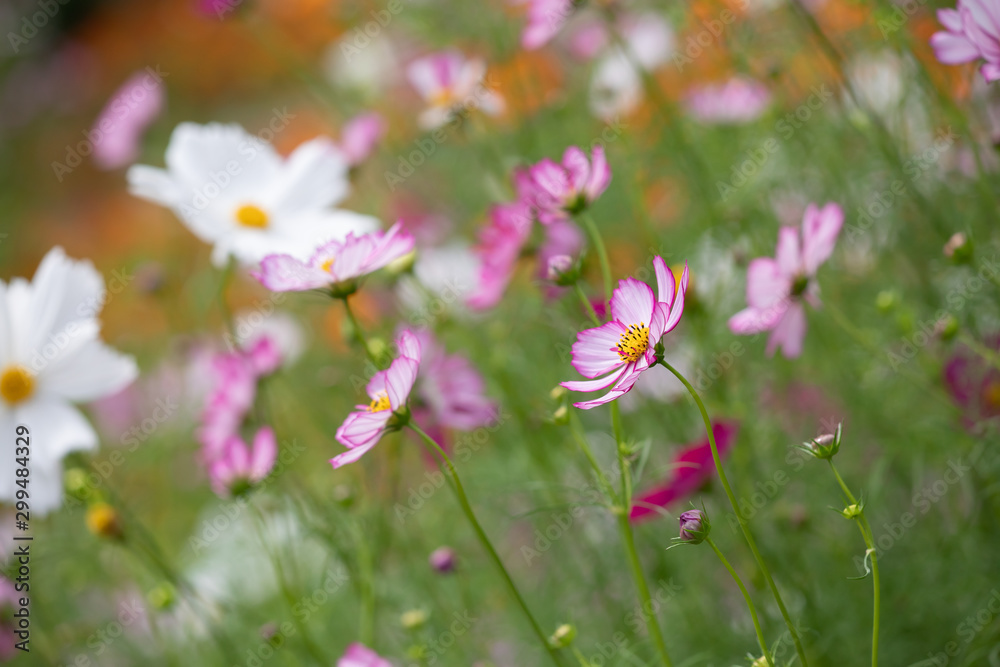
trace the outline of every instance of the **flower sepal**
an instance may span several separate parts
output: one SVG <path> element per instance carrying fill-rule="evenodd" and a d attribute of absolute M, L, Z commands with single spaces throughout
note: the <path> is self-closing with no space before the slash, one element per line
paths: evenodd
<path fill-rule="evenodd" d="M 840 447 L 842 435 L 842 423 L 839 423 L 834 434 L 825 434 L 817 437 L 810 441 L 797 446 L 798 449 L 818 459 L 831 460 L 838 452 Z"/>
<path fill-rule="evenodd" d="M 329 286 L 329 292 L 332 298 L 346 300 L 346 298 L 352 295 L 358 290 L 359 286 L 357 279 L 349 279 L 335 283 L 334 283 Z"/>

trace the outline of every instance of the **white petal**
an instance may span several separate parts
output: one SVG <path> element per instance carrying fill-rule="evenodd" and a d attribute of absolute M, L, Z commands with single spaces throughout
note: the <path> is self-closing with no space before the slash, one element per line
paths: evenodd
<path fill-rule="evenodd" d="M 334 205 L 344 199 L 349 192 L 348 166 L 344 155 L 330 138 L 320 137 L 299 145 L 282 167 L 275 181 L 269 185 L 265 202 L 279 215 L 325 208 Z"/>
<path fill-rule="evenodd" d="M 17 407 L 13 412 L 15 422 L 28 426 L 31 434 L 31 462 L 45 467 L 59 461 L 70 451 L 95 449 L 98 444 L 98 438 L 94 430 L 81 412 L 63 400 L 49 397 L 34 398 Z"/>
<path fill-rule="evenodd" d="M 56 396 L 72 402 L 87 402 L 116 393 L 134 381 L 139 373 L 134 359 L 130 356 L 119 353 L 99 340 L 89 340 L 50 364 L 40 375 L 37 390 L 43 394 Z"/>
<path fill-rule="evenodd" d="M 182 123 L 175 128 L 166 152 L 165 160 L 172 177 L 178 185 L 190 190 L 200 192 L 213 183 L 217 185 L 228 177 L 232 180 L 225 187 L 226 191 L 250 194 L 259 193 L 269 186 L 280 174 L 282 161 L 272 146 L 247 132 L 238 125 Z"/>

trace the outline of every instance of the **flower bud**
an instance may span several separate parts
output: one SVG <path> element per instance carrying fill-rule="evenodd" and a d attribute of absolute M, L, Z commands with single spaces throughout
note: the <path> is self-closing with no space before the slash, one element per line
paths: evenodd
<path fill-rule="evenodd" d="M 429 563 L 433 569 L 440 573 L 444 574 L 453 572 L 455 570 L 457 557 L 453 549 L 446 546 L 442 546 L 432 552 L 429 557 Z"/>
<path fill-rule="evenodd" d="M 953 234 L 943 248 L 944 255 L 957 264 L 963 264 L 971 262 L 974 250 L 972 242 L 965 234 L 960 232 Z"/>
<path fill-rule="evenodd" d="M 853 519 L 861 515 L 863 509 L 860 505 L 855 503 L 850 505 L 844 509 L 841 513 L 845 518 L 849 519 Z"/>
<path fill-rule="evenodd" d="M 557 385 L 550 391 L 549 395 L 552 400 L 556 401 L 560 400 L 567 395 L 568 391 L 563 387 L 561 385 Z"/>
<path fill-rule="evenodd" d="M 74 467 L 67 470 L 64 475 L 64 486 L 68 493 L 76 498 L 86 500 L 92 491 L 89 487 L 87 473 L 83 469 Z"/>
<path fill-rule="evenodd" d="M 428 615 L 427 612 L 421 609 L 415 609 L 404 612 L 400 618 L 401 625 L 407 630 L 414 630 L 418 629 L 424 625 L 428 619 Z"/>
<path fill-rule="evenodd" d="M 698 544 L 708 537 L 710 532 L 710 524 L 707 517 L 701 510 L 694 509 L 683 512 L 679 517 L 679 523 L 680 529 L 679 538 L 681 541 L 693 544 Z"/>
<path fill-rule="evenodd" d="M 875 304 L 878 311 L 883 314 L 886 314 L 893 310 L 898 303 L 898 294 L 893 290 L 883 290 L 877 295 Z"/>
<path fill-rule="evenodd" d="M 332 489 L 333 501 L 345 509 L 350 508 L 354 502 L 354 491 L 348 484 L 339 484 Z"/>
<path fill-rule="evenodd" d="M 170 582 L 164 582 L 151 589 L 147 594 L 147 600 L 154 608 L 162 610 L 171 607 L 176 599 L 176 589 Z"/>
<path fill-rule="evenodd" d="M 568 286 L 572 285 L 579 279 L 581 267 L 580 262 L 567 255 L 556 255 L 549 258 L 546 270 L 547 279 L 561 286 Z"/>
<path fill-rule="evenodd" d="M 769 667 L 769 662 L 766 656 L 761 656 L 752 663 L 751 667 Z"/>
<path fill-rule="evenodd" d="M 960 327 L 959 320 L 953 315 L 949 314 L 937 321 L 934 328 L 934 332 L 944 341 L 949 341 L 955 338 L 959 331 Z"/>
<path fill-rule="evenodd" d="M 390 275 L 399 275 L 408 272 L 414 266 L 418 251 L 414 250 L 409 253 L 390 262 L 386 267 L 386 269 Z"/>
<path fill-rule="evenodd" d="M 574 626 L 569 624 L 561 624 L 549 638 L 550 645 L 554 648 L 560 649 L 570 646 L 576 637 L 576 630 Z"/>
<path fill-rule="evenodd" d="M 828 460 L 838 453 L 840 447 L 842 435 L 842 424 L 838 424 L 836 431 L 832 434 L 824 434 L 819 436 L 808 442 L 802 444 L 799 448 L 818 459 L 823 459 Z"/>
<path fill-rule="evenodd" d="M 104 502 L 98 502 L 91 505 L 87 510 L 85 520 L 87 526 L 91 533 L 98 536 L 116 539 L 122 537 L 122 529 L 118 513 L 112 506 Z"/>
<path fill-rule="evenodd" d="M 569 412 L 567 406 L 563 405 L 554 411 L 552 418 L 554 423 L 558 425 L 566 425 L 569 421 Z"/>

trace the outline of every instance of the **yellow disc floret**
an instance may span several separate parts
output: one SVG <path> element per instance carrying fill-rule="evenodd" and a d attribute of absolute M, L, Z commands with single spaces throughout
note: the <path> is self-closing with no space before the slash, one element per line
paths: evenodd
<path fill-rule="evenodd" d="M 250 204 L 239 206 L 235 215 L 237 221 L 241 226 L 262 229 L 267 227 L 269 223 L 269 218 L 266 212 L 257 206 Z"/>
<path fill-rule="evenodd" d="M 9 404 L 13 405 L 28 399 L 33 394 L 35 382 L 34 378 L 28 369 L 19 365 L 10 365 L 0 375 L 0 396 Z"/>
<path fill-rule="evenodd" d="M 635 362 L 645 353 L 649 345 L 649 328 L 643 323 L 636 325 L 630 325 L 627 331 L 621 334 L 617 348 L 617 352 L 622 360 L 628 362 Z"/>
<path fill-rule="evenodd" d="M 392 409 L 387 393 L 381 392 L 373 399 L 368 407 L 368 412 L 374 413 Z"/>

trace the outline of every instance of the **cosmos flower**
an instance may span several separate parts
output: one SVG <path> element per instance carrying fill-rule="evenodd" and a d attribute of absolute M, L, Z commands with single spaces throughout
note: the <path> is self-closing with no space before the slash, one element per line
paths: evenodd
<path fill-rule="evenodd" d="M 963 421 L 968 429 L 972 429 L 980 422 L 1000 417 L 1000 372 L 991 365 L 982 363 L 982 358 L 961 346 L 945 365 L 943 372 L 945 383 L 953 399 L 963 410 Z M 984 346 L 991 350 L 1000 350 L 1000 336 L 993 335 L 983 341 Z"/>
<path fill-rule="evenodd" d="M 264 286 L 275 292 L 300 291 L 322 288 L 355 280 L 384 267 L 393 261 L 411 252 L 414 246 L 414 239 L 398 222 L 385 232 L 375 232 L 356 237 L 350 232 L 344 241 L 332 241 L 319 247 L 307 262 L 303 262 L 288 254 L 271 254 L 263 258 L 260 270 L 252 273 Z"/>
<path fill-rule="evenodd" d="M 95 121 L 90 134 L 100 137 L 93 142 L 93 158 L 98 167 L 105 169 L 115 169 L 131 163 L 138 157 L 143 133 L 160 114 L 164 105 L 165 93 L 162 79 L 151 70 L 136 72 L 115 92 Z"/>
<path fill-rule="evenodd" d="M 250 487 L 266 478 L 277 460 L 278 449 L 274 431 L 269 427 L 261 427 L 254 437 L 252 447 L 248 446 L 238 435 L 233 435 L 228 438 L 219 457 L 209 465 L 209 474 L 213 490 L 221 497 L 238 496 Z"/>
<path fill-rule="evenodd" d="M 760 117 L 770 104 L 771 96 L 767 88 L 759 82 L 743 77 L 734 77 L 721 84 L 706 84 L 694 87 L 687 95 L 686 104 L 688 111 L 698 120 L 704 123 L 733 124 L 748 123 Z"/>
<path fill-rule="evenodd" d="M 392 667 L 392 663 L 381 657 L 373 651 L 362 644 L 355 642 L 348 646 L 344 654 L 337 662 L 337 667 Z"/>
<path fill-rule="evenodd" d="M 407 68 L 407 78 L 428 105 L 417 120 L 421 128 L 428 130 L 442 126 L 451 120 L 454 114 L 477 108 L 490 115 L 497 115 L 503 111 L 504 103 L 502 98 L 483 84 L 486 68 L 485 62 L 479 59 L 467 60 L 459 51 L 449 50 L 428 55 L 411 62 Z"/>
<path fill-rule="evenodd" d="M 562 220 L 588 207 L 606 190 L 611 179 L 611 170 L 607 163 L 603 146 L 594 145 L 589 161 L 584 151 L 575 146 L 567 147 L 560 164 L 546 158 L 528 169 L 528 188 L 525 196 L 537 210 L 539 219 L 544 223 Z"/>
<path fill-rule="evenodd" d="M 330 139 L 320 137 L 302 144 L 284 160 L 272 146 L 235 125 L 181 123 L 174 131 L 166 151 L 166 170 L 143 165 L 132 165 L 127 174 L 132 194 L 171 208 L 191 231 L 202 240 L 213 245 L 212 262 L 222 267 L 231 255 L 244 264 L 254 265 L 268 254 L 285 253 L 304 260 L 318 246 L 330 240 L 343 240 L 350 233 L 361 234 L 376 230 L 380 223 L 370 216 L 332 208 L 348 195 L 347 159 Z"/>
<path fill-rule="evenodd" d="M 341 134 L 340 148 L 344 155 L 350 167 L 355 167 L 367 159 L 386 132 L 386 122 L 378 112 L 367 112 L 353 118 L 344 125 Z"/>
<path fill-rule="evenodd" d="M 956 9 L 938 9 L 938 18 L 946 30 L 935 33 L 931 38 L 930 42 L 939 61 L 945 64 L 958 64 L 980 60 L 985 61 L 979 71 L 987 82 L 993 82 L 1000 79 L 1000 7 L 992 0 L 958 0 Z"/>
<path fill-rule="evenodd" d="M 574 4 L 573 0 L 522 0 L 527 6 L 528 21 L 522 32 L 521 39 L 521 45 L 524 49 L 531 50 L 538 49 L 550 41 L 560 30 L 573 10 Z"/>
<path fill-rule="evenodd" d="M 658 512 L 652 506 L 667 507 L 692 495 L 714 476 L 715 470 L 708 437 L 682 448 L 672 459 L 670 478 L 663 484 L 653 488 L 635 498 L 630 514 L 630 519 L 634 521 L 658 516 Z M 721 460 L 725 459 L 735 443 L 739 426 L 734 422 L 718 422 L 712 425 L 713 433 Z"/>
<path fill-rule="evenodd" d="M 0 282 L 0 429 L 6 434 L 0 446 L 5 472 L 0 478 L 0 500 L 14 502 L 17 488 L 14 472 L 16 426 L 23 425 L 29 429 L 31 511 L 42 515 L 61 506 L 63 491 L 62 458 L 72 450 L 94 450 L 98 445 L 97 433 L 72 403 L 89 402 L 117 392 L 137 378 L 137 367 L 132 357 L 120 354 L 99 339 L 100 325 L 97 316 L 106 297 L 104 280 L 90 262 L 69 260 L 60 247 L 49 251 L 39 265 L 31 282 L 16 277 L 8 283 Z"/>
<path fill-rule="evenodd" d="M 562 382 L 562 386 L 572 391 L 589 392 L 611 387 L 610 391 L 600 398 L 573 404 L 579 409 L 589 409 L 611 401 L 629 392 L 639 377 L 656 359 L 654 349 L 662 336 L 675 328 L 683 314 L 684 300 L 689 278 L 688 269 L 685 265 L 678 290 L 673 272 L 667 268 L 662 258 L 658 256 L 652 261 L 657 279 L 657 299 L 649 286 L 632 278 L 623 279 L 614 291 L 611 300 L 611 320 L 599 327 L 580 332 L 572 348 L 573 366 L 580 374 L 592 380 Z"/>
<path fill-rule="evenodd" d="M 464 355 L 448 353 L 426 328 L 416 334 L 421 352 L 421 371 L 417 381 L 415 393 L 430 421 L 420 421 L 424 429 L 439 426 L 465 431 L 470 431 L 485 425 L 497 416 L 497 404 L 485 394 L 486 385 L 480 373 Z"/>
<path fill-rule="evenodd" d="M 356 405 L 356 411 L 351 413 L 337 430 L 334 437 L 349 450 L 329 460 L 335 469 L 356 461 L 377 443 L 390 424 L 391 418 L 397 413 L 405 413 L 407 400 L 416 379 L 421 357 L 421 349 L 417 336 L 405 329 L 396 340 L 399 353 L 388 368 L 375 374 L 365 389 L 371 399 L 370 405 Z"/>
<path fill-rule="evenodd" d="M 518 201 L 513 203 L 498 204 L 491 207 L 490 216 L 490 224 L 481 230 L 479 243 L 475 251 L 480 260 L 478 280 L 475 287 L 465 300 L 472 309 L 483 310 L 491 308 L 499 302 L 513 273 L 520 254 L 530 235 L 534 218 L 531 207 L 526 203 Z"/>
<path fill-rule="evenodd" d="M 843 223 L 843 212 L 840 206 L 829 202 L 821 209 L 814 204 L 808 205 L 803 218 L 801 231 L 794 227 L 781 227 L 775 258 L 756 258 L 748 266 L 747 289 L 748 307 L 730 318 L 728 324 L 731 331 L 737 334 L 749 335 L 771 330 L 767 346 L 767 354 L 771 356 L 779 345 L 785 358 L 797 358 L 801 353 L 806 327 L 804 301 L 808 301 L 815 307 L 819 307 L 818 287 L 814 279 L 817 270 L 831 255 Z"/>

